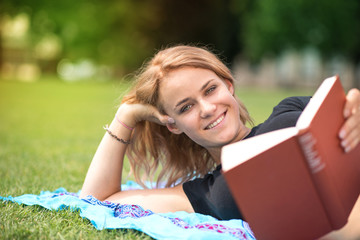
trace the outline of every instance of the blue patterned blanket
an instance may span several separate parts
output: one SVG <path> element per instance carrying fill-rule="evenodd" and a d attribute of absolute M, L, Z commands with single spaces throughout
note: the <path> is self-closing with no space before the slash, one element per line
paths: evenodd
<path fill-rule="evenodd" d="M 137 205 L 127 205 L 117 204 L 105 201 L 102 202 L 91 196 L 81 199 L 78 197 L 78 193 L 73 193 L 67 192 L 64 188 L 60 188 L 55 191 L 42 191 L 39 195 L 27 194 L 16 197 L 9 196 L 4 198 L 0 196 L 0 200 L 15 202 L 19 204 L 32 205 L 38 205 L 50 210 L 59 210 L 64 209 L 79 210 L 81 217 L 89 219 L 96 229 L 118 229 L 123 228 L 141 231 L 156 239 L 204 239 L 209 240 L 214 239 L 255 239 L 255 238 L 248 224 L 241 220 L 220 221 L 212 217 L 200 214 L 192 213 L 180 212 L 160 214 L 155 213 L 150 210 L 145 210 L 141 207 Z M 140 187 L 133 182 L 129 181 L 129 183 L 122 185 L 123 190 Z"/>

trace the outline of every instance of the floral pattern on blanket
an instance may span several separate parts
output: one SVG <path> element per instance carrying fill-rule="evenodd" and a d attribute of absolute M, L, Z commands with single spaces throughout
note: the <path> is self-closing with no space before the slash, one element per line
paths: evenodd
<path fill-rule="evenodd" d="M 79 193 L 75 193 L 67 192 L 64 188 L 60 188 L 52 192 L 50 191 L 43 191 L 39 195 L 27 194 L 16 197 L 0 197 L 0 200 L 14 202 L 27 205 L 38 205 L 51 210 L 59 210 L 65 208 L 76 210 L 80 208 L 80 216 L 88 218 L 95 227 L 100 230 L 105 228 L 109 229 L 124 228 L 136 229 L 145 233 L 156 239 L 217 239 L 234 239 L 251 240 L 255 239 L 254 235 L 247 223 L 241 220 L 237 220 L 221 221 L 205 215 L 193 213 L 180 212 L 159 214 L 155 213 L 150 210 L 145 210 L 140 206 L 136 205 L 120 204 L 114 203 L 107 201 L 101 201 L 91 196 L 81 199 L 79 197 Z M 126 184 L 122 189 L 131 188 L 138 188 L 131 183 Z"/>
<path fill-rule="evenodd" d="M 148 216 L 154 214 L 151 210 L 145 210 L 140 206 L 136 205 L 118 204 L 113 203 L 108 201 L 100 201 L 92 196 L 88 196 L 82 200 L 91 204 L 104 206 L 114 210 L 114 217 L 124 218 L 128 217 L 137 218 Z M 221 224 L 211 224 L 207 223 L 191 225 L 179 218 L 175 218 L 167 217 L 169 219 L 177 226 L 186 229 L 196 228 L 196 229 L 208 231 L 214 231 L 220 233 L 225 233 L 230 234 L 240 239 L 247 239 L 246 233 L 242 229 L 238 228 L 232 228 L 225 226 Z M 251 230 L 247 223 L 244 223 L 248 231 L 252 231 Z"/>

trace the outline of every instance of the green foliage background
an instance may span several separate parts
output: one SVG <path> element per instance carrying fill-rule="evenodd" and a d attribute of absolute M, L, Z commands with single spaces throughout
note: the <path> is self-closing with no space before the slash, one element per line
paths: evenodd
<path fill-rule="evenodd" d="M 100 64 L 108 64 L 114 66 L 122 73 L 132 71 L 138 68 L 146 58 L 152 55 L 155 50 L 172 44 L 183 43 L 191 43 L 205 45 L 217 50 L 231 63 L 235 56 L 240 55 L 254 61 L 258 61 L 264 55 L 277 54 L 287 48 L 302 49 L 309 46 L 319 49 L 322 55 L 326 57 L 338 54 L 348 57 L 355 62 L 359 62 L 360 58 L 360 21 L 360 2 L 356 0 L 321 0 L 317 1 L 303 0 L 213 0 L 209 1 L 203 0 L 194 1 L 190 0 L 176 1 L 160 0 L 104 0 L 66 0 L 58 1 L 36 0 L 2 0 L 0 4 L 0 21 L 6 16 L 14 16 L 20 13 L 25 13 L 29 15 L 31 23 L 30 41 L 33 46 L 45 36 L 54 35 L 61 39 L 62 51 L 58 60 L 65 58 L 72 60 L 84 58 L 90 58 Z"/>

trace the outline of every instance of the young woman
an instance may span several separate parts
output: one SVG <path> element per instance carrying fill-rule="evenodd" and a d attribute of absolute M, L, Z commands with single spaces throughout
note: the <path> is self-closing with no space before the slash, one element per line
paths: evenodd
<path fill-rule="evenodd" d="M 137 81 L 130 93 L 125 96 L 102 140 L 90 165 L 81 193 L 82 197 L 92 195 L 100 200 L 106 200 L 118 203 L 136 204 L 156 212 L 173 212 L 178 211 L 197 212 L 214 216 L 219 219 L 227 219 L 242 218 L 241 212 L 237 209 L 221 173 L 220 156 L 221 148 L 225 145 L 266 132 L 295 125 L 296 121 L 310 99 L 306 97 L 294 97 L 285 99 L 276 107 L 267 121 L 250 129 L 251 119 L 244 105 L 235 97 L 234 80 L 229 70 L 215 55 L 204 49 L 190 46 L 177 46 L 160 51 L 144 67 L 137 77 Z M 360 141 L 360 92 L 353 88 L 347 95 L 347 102 L 344 108 L 344 114 L 347 119 L 339 134 L 339 140 L 346 151 L 351 151 Z M 126 152 L 137 181 L 152 180 L 151 175 L 158 174 L 158 182 L 166 182 L 166 188 L 121 191 L 122 169 Z M 151 176 L 143 180 L 142 176 Z"/>

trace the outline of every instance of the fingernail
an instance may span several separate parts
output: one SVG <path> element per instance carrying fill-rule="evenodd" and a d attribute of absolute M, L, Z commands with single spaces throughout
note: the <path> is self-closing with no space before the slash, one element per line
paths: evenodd
<path fill-rule="evenodd" d="M 350 111 L 346 109 L 344 112 L 344 117 L 346 118 L 350 116 Z"/>
<path fill-rule="evenodd" d="M 347 153 L 351 151 L 351 147 L 346 147 L 344 151 Z"/>
<path fill-rule="evenodd" d="M 347 141 L 346 140 L 342 140 L 344 141 L 341 141 L 341 145 L 346 153 L 350 152 L 352 148 L 351 147 Z"/>
<path fill-rule="evenodd" d="M 347 147 L 347 143 L 344 139 L 344 141 L 341 141 L 341 145 L 345 150 Z"/>
<path fill-rule="evenodd" d="M 175 120 L 172 118 L 168 118 L 168 123 L 173 124 L 175 123 Z"/>
<path fill-rule="evenodd" d="M 345 139 L 344 138 L 346 134 L 346 131 L 345 130 L 341 130 L 339 134 L 339 136 L 341 139 Z"/>

